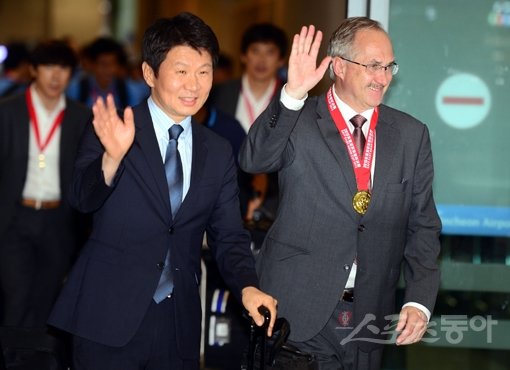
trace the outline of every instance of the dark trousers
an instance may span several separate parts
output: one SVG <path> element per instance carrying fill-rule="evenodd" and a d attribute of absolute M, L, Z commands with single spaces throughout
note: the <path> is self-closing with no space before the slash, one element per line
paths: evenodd
<path fill-rule="evenodd" d="M 367 352 L 362 351 L 356 346 L 356 342 L 348 341 L 343 345 L 340 343 L 349 336 L 353 329 L 352 321 L 353 303 L 340 300 L 328 322 L 324 328 L 313 338 L 305 342 L 300 342 L 288 341 L 302 351 L 315 354 L 319 363 L 319 370 L 379 370 L 381 366 L 382 348 Z"/>
<path fill-rule="evenodd" d="M 171 297 L 158 304 L 152 302 L 138 330 L 129 343 L 122 347 L 111 347 L 79 337 L 74 336 L 74 366 L 73 370 L 181 370 L 199 370 L 199 359 L 193 360 L 182 360 L 178 353 L 176 332 L 174 322 L 174 301 Z"/>
<path fill-rule="evenodd" d="M 72 224 L 66 212 L 59 208 L 48 210 L 39 210 L 18 206 L 16 212 L 6 233 L 0 237 L 0 285 L 3 305 L 2 326 L 30 327 L 44 327 L 54 302 L 61 288 L 64 278 L 70 267 L 72 257 L 75 252 L 74 230 L 70 229 Z"/>

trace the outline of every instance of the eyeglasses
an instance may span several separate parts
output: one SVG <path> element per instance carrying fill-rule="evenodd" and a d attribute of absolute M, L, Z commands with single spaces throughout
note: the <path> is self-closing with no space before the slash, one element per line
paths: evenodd
<path fill-rule="evenodd" d="M 390 71 L 392 75 L 396 75 L 399 69 L 399 65 L 395 62 L 393 62 L 385 66 L 376 63 L 372 64 L 364 64 L 356 62 L 340 56 L 340 58 L 348 62 L 362 66 L 366 69 L 368 73 L 372 74 L 376 74 L 382 70 L 384 70 L 384 72 Z"/>

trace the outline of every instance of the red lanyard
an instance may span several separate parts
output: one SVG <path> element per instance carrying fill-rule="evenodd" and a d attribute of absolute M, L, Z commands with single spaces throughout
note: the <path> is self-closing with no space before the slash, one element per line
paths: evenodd
<path fill-rule="evenodd" d="M 254 122 L 257 117 L 254 112 L 252 106 L 242 88 L 241 89 L 241 95 L 243 96 L 243 100 L 246 107 L 249 118 L 250 126 Z M 275 95 L 278 88 L 278 81 L 275 81 L 275 83 L 273 91 L 268 100 L 264 108 L 267 107 Z"/>
<path fill-rule="evenodd" d="M 352 134 L 347 125 L 338 108 L 334 99 L 332 87 L 328 91 L 326 97 L 327 104 L 331 115 L 340 134 L 346 146 L 354 169 L 356 180 L 358 190 L 368 190 L 370 187 L 370 177 L 375 145 L 375 129 L 378 117 L 378 108 L 376 107 L 373 112 L 367 137 L 363 153 L 363 157 L 360 159 L 352 138 Z"/>
<path fill-rule="evenodd" d="M 33 104 L 31 93 L 31 89 L 27 87 L 26 94 L 26 100 L 30 118 L 31 120 L 35 135 L 37 145 L 41 154 L 42 154 L 53 137 L 56 130 L 62 122 L 64 115 L 65 110 L 63 109 L 57 116 L 45 140 L 43 142 L 41 139 L 39 127 L 38 123 L 37 118 Z"/>

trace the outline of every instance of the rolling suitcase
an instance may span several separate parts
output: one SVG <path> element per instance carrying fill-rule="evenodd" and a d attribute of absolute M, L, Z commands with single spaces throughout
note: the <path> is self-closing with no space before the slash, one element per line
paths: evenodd
<path fill-rule="evenodd" d="M 258 327 L 252 320 L 250 327 L 250 335 L 248 348 L 242 365 L 240 370 L 318 370 L 318 364 L 314 356 L 308 353 L 304 353 L 289 343 L 287 343 L 287 339 L 290 333 L 290 323 L 284 318 L 277 318 L 271 338 L 267 338 L 266 332 L 270 319 L 270 314 L 268 308 L 261 306 L 258 311 L 264 316 L 264 326 Z"/>

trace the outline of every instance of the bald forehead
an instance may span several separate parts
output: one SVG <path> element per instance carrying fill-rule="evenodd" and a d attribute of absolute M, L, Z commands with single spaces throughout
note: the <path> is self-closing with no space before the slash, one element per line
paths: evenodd
<path fill-rule="evenodd" d="M 380 55 L 380 58 L 389 59 L 393 59 L 393 50 L 391 41 L 389 37 L 386 32 L 380 30 L 372 29 L 365 29 L 357 31 L 354 40 L 354 52 L 358 55 L 365 54 L 374 55 L 372 56 Z"/>

